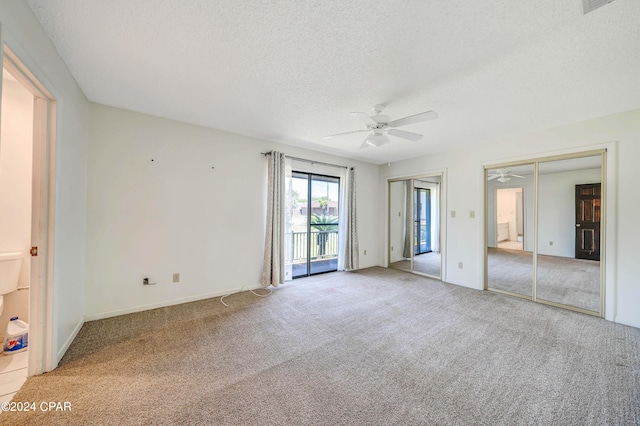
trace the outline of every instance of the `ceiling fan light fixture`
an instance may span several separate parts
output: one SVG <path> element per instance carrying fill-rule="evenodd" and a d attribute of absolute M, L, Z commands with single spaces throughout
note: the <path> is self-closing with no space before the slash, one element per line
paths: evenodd
<path fill-rule="evenodd" d="M 500 182 L 504 183 L 509 181 L 512 179 L 509 177 L 505 177 L 503 176 L 497 179 Z"/>
<path fill-rule="evenodd" d="M 373 147 L 379 147 L 389 143 L 389 140 L 386 135 L 385 135 L 381 133 L 375 133 L 365 138 L 365 143 Z"/>
<path fill-rule="evenodd" d="M 325 136 L 324 139 L 351 134 L 363 132 L 373 132 L 360 144 L 360 149 L 371 147 L 377 148 L 386 145 L 390 145 L 390 140 L 387 135 L 415 142 L 423 138 L 423 135 L 405 130 L 396 129 L 396 128 L 416 123 L 432 120 L 438 118 L 438 114 L 432 111 L 427 111 L 391 121 L 390 117 L 381 114 L 384 108 L 384 104 L 378 104 L 373 107 L 373 117 L 363 112 L 351 112 L 351 116 L 364 122 L 366 129 L 351 131 Z"/>

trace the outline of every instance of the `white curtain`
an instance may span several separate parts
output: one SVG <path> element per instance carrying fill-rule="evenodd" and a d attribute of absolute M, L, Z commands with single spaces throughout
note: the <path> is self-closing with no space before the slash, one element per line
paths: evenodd
<path fill-rule="evenodd" d="M 285 222 L 285 154 L 273 151 L 267 156 L 268 162 L 267 217 L 265 241 L 264 259 L 262 277 L 262 285 L 267 286 L 271 285 L 276 286 L 283 283 L 285 278 L 284 267 L 284 244 Z"/>
<path fill-rule="evenodd" d="M 414 189 L 413 180 L 409 179 L 404 181 L 405 185 L 405 203 L 404 216 L 405 220 L 404 233 L 404 238 L 403 257 L 406 259 L 411 259 L 414 250 L 413 243 L 413 229 L 414 225 L 413 208 Z"/>
<path fill-rule="evenodd" d="M 339 214 L 339 239 L 338 262 L 338 270 L 342 271 L 346 271 L 358 269 L 359 265 L 359 254 L 356 211 L 356 194 L 355 175 L 354 168 L 352 167 L 345 170 L 343 174 L 342 185 Z"/>
<path fill-rule="evenodd" d="M 292 280 L 293 270 L 293 252 L 294 248 L 293 239 L 293 215 L 294 201 L 291 193 L 292 189 L 292 163 L 289 158 L 285 157 L 285 233 L 284 248 L 285 252 L 284 267 L 285 275 L 284 280 L 288 281 Z"/>

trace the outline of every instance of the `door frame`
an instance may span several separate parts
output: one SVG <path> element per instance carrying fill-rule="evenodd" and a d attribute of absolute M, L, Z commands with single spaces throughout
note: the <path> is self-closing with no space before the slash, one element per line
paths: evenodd
<path fill-rule="evenodd" d="M 32 213 L 31 246 L 37 248 L 36 256 L 32 254 L 30 269 L 29 319 L 30 347 L 28 358 L 28 376 L 49 372 L 54 368 L 53 291 L 54 215 L 56 128 L 57 102 L 50 92 L 35 76 L 4 41 L 0 26 L 0 67 L 5 68 L 28 90 L 34 95 L 34 110 L 32 186 Z"/>

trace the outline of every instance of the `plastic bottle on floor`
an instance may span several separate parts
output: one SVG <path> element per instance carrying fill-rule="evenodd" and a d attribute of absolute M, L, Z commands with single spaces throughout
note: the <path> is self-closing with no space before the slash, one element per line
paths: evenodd
<path fill-rule="evenodd" d="M 7 355 L 17 353 L 26 350 L 28 346 L 28 324 L 25 322 L 18 319 L 18 317 L 13 317 L 7 325 L 4 336 L 3 354 Z"/>

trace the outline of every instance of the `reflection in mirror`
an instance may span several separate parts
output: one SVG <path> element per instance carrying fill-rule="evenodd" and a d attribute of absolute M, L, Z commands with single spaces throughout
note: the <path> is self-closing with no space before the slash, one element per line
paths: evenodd
<path fill-rule="evenodd" d="M 413 224 L 412 215 L 412 179 L 396 181 L 389 182 L 389 213 L 390 217 L 389 226 L 389 263 L 390 267 L 407 270 L 411 271 L 412 253 Z"/>
<path fill-rule="evenodd" d="M 536 294 L 538 299 L 558 303 L 595 312 L 600 312 L 600 229 L 602 158 L 599 156 L 544 162 L 539 163 L 538 238 L 537 281 Z"/>
<path fill-rule="evenodd" d="M 496 169 L 486 170 L 487 188 L 487 198 L 486 202 L 487 210 L 487 288 L 504 291 L 531 298 L 533 294 L 533 225 L 534 164 L 528 164 Z"/>
<path fill-rule="evenodd" d="M 413 264 L 413 271 L 440 278 L 441 261 L 440 248 L 440 190 L 441 176 L 431 176 L 413 180 L 413 253 L 414 257 Z"/>

